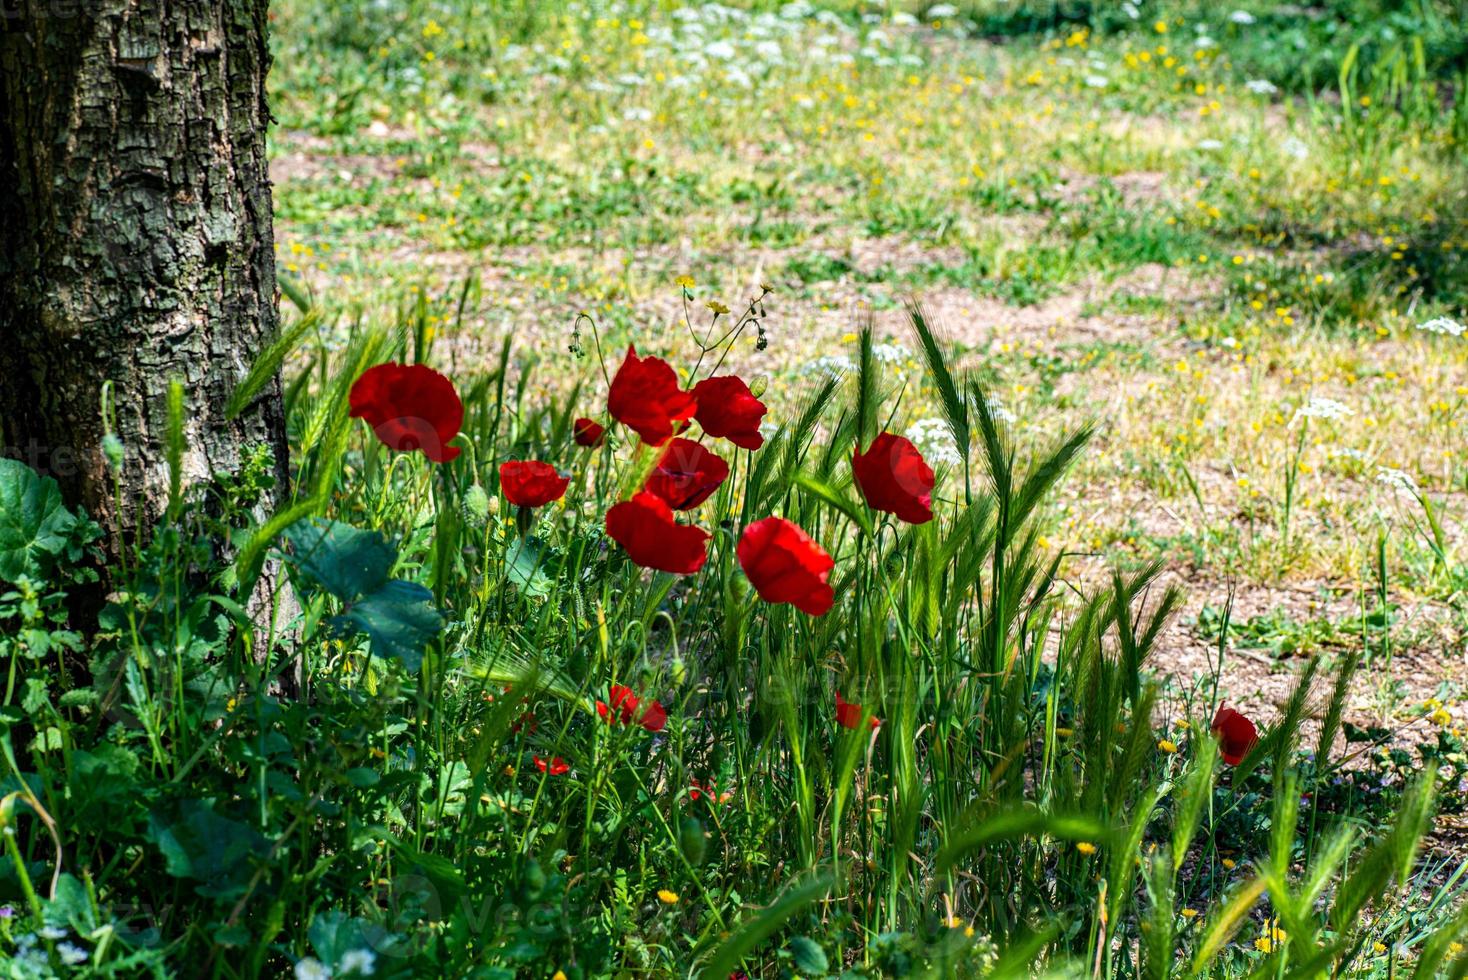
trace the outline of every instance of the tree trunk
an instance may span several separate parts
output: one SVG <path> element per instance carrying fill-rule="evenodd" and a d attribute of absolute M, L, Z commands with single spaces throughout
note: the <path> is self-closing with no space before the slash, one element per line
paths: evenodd
<path fill-rule="evenodd" d="M 0 434 L 5 452 L 58 479 L 69 502 L 82 505 L 106 528 L 114 557 L 154 523 L 167 505 L 169 478 L 164 448 L 169 383 L 177 378 L 186 389 L 184 482 L 238 469 L 245 447 L 264 443 L 274 454 L 278 495 L 287 488 L 285 430 L 278 376 L 235 421 L 224 418 L 224 406 L 256 354 L 278 329 L 271 198 L 266 156 L 267 0 L 0 0 Z M 124 449 L 118 496 L 102 442 L 109 421 Z"/>

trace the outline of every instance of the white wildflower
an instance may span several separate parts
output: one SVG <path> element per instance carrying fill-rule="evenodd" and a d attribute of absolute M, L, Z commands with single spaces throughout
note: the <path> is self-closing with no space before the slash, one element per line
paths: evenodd
<path fill-rule="evenodd" d="M 49 941 L 56 941 L 64 939 L 69 935 L 69 930 L 60 927 L 50 926 L 44 926 L 37 931 L 40 937 Z"/>
<path fill-rule="evenodd" d="M 64 965 L 71 966 L 76 966 L 85 962 L 89 956 L 89 951 L 79 946 L 69 942 L 64 942 L 57 945 L 56 952 Z"/>
<path fill-rule="evenodd" d="M 376 955 L 373 951 L 366 949 L 353 949 L 341 957 L 339 968 L 343 974 L 355 973 L 360 976 L 370 976 L 374 974 Z"/>
<path fill-rule="evenodd" d="M 1218 47 L 1217 42 L 1212 38 L 1206 35 L 1201 35 L 1194 40 L 1194 47 L 1201 50 L 1211 49 Z"/>
<path fill-rule="evenodd" d="M 898 11 L 892 15 L 892 25 L 902 27 L 910 27 L 919 23 L 918 19 L 913 15 L 904 11 Z"/>
<path fill-rule="evenodd" d="M 1251 79 L 1246 82 L 1245 86 L 1247 90 L 1255 94 L 1264 95 L 1271 95 L 1277 93 L 1278 89 L 1276 85 L 1267 79 Z"/>
<path fill-rule="evenodd" d="M 643 122 L 651 120 L 654 114 L 648 109 L 644 107 L 633 107 L 626 110 L 623 115 L 624 121 Z"/>
<path fill-rule="evenodd" d="M 1198 142 L 1197 149 L 1204 151 L 1211 152 L 1221 150 L 1224 144 L 1220 141 L 1216 139 L 1203 139 Z"/>
<path fill-rule="evenodd" d="M 1311 397 L 1308 402 L 1296 410 L 1291 422 L 1292 425 L 1302 419 L 1319 419 L 1329 421 L 1339 420 L 1354 414 L 1354 410 L 1343 403 L 1333 399 L 1324 397 Z"/>
<path fill-rule="evenodd" d="M 1420 494 L 1420 489 L 1414 478 L 1408 473 L 1400 469 L 1389 467 L 1379 467 L 1376 477 L 1378 482 L 1400 492 L 1408 493 L 1415 496 Z"/>
<path fill-rule="evenodd" d="M 1109 80 L 1106 76 L 1093 74 L 1085 77 L 1085 86 L 1092 88 L 1101 89 L 1108 87 Z"/>
<path fill-rule="evenodd" d="M 1463 336 L 1468 329 L 1465 325 L 1446 317 L 1437 317 L 1424 322 L 1418 325 L 1417 329 L 1428 332 L 1458 337 Z"/>
<path fill-rule="evenodd" d="M 1139 6 L 1131 0 L 1127 0 L 1122 5 L 1123 12 L 1132 20 L 1138 20 L 1142 14 Z"/>
<path fill-rule="evenodd" d="M 1229 21 L 1235 24 L 1248 26 L 1256 23 L 1256 18 L 1252 14 L 1245 10 L 1239 9 L 1232 12 L 1229 16 Z"/>
<path fill-rule="evenodd" d="M 940 20 L 954 17 L 958 15 L 959 10 L 954 4 L 942 3 L 929 8 L 927 12 L 927 17 L 931 20 Z"/>
<path fill-rule="evenodd" d="M 807 362 L 801 370 L 801 374 L 808 376 L 821 374 L 830 375 L 840 375 L 854 370 L 854 365 L 849 357 L 839 354 L 822 356 Z"/>
<path fill-rule="evenodd" d="M 301 959 L 295 964 L 294 973 L 296 980 L 329 980 L 332 975 L 330 968 L 315 958 L 307 956 Z"/>
<path fill-rule="evenodd" d="M 945 420 L 937 418 L 929 418 L 916 421 L 905 430 L 904 436 L 911 441 L 930 465 L 959 465 L 962 460 L 957 443 L 950 427 Z"/>
<path fill-rule="evenodd" d="M 1001 401 L 991 396 L 985 401 L 993 417 L 1003 422 L 1012 423 L 1018 420 L 1018 416 L 1009 410 Z"/>
<path fill-rule="evenodd" d="M 726 60 L 734 58 L 737 52 L 734 46 L 727 41 L 719 40 L 711 42 L 704 47 L 703 54 L 712 59 Z"/>
<path fill-rule="evenodd" d="M 872 353 L 875 360 L 884 364 L 903 364 L 910 360 L 912 356 L 911 350 L 900 344 L 890 343 L 873 344 Z"/>

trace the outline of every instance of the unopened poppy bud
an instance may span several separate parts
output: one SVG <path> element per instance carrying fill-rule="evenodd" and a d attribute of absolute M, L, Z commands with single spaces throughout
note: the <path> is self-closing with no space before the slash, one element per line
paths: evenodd
<path fill-rule="evenodd" d="M 475 483 L 465 493 L 463 500 L 463 515 L 465 520 L 472 528 L 481 529 L 485 526 L 490 513 L 491 499 L 487 492 L 482 485 Z"/>
<path fill-rule="evenodd" d="M 700 821 L 693 817 L 686 817 L 681 824 L 679 832 L 679 846 L 684 856 L 693 867 L 701 864 L 706 854 L 706 842 L 704 830 Z"/>

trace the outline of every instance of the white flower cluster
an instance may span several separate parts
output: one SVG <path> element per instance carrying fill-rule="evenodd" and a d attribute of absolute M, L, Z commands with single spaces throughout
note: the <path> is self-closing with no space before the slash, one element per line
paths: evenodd
<path fill-rule="evenodd" d="M 892 365 L 904 365 L 912 358 L 912 351 L 903 345 L 895 343 L 879 343 L 873 345 L 872 351 L 873 357 L 878 363 Z"/>
<path fill-rule="evenodd" d="M 1468 329 L 1465 325 L 1446 317 L 1437 317 L 1419 324 L 1417 329 L 1428 332 L 1458 337 L 1463 336 Z"/>
<path fill-rule="evenodd" d="M 945 420 L 937 418 L 927 418 L 916 421 L 905 430 L 904 435 L 918 449 L 930 466 L 955 466 L 961 464 L 962 460 L 956 440 L 949 425 Z"/>
<path fill-rule="evenodd" d="M 1229 14 L 1229 21 L 1235 24 L 1245 26 L 1254 24 L 1256 21 L 1256 17 L 1246 10 L 1238 9 Z"/>
<path fill-rule="evenodd" d="M 1414 478 L 1408 473 L 1402 470 L 1390 467 L 1379 467 L 1376 478 L 1378 482 L 1399 492 L 1406 493 L 1416 496 L 1420 494 L 1420 489 Z"/>
<path fill-rule="evenodd" d="M 1272 95 L 1278 92 L 1277 86 L 1267 79 L 1250 79 L 1245 84 L 1246 89 L 1252 93 L 1262 95 Z"/>
<path fill-rule="evenodd" d="M 705 90 L 712 99 L 728 104 L 742 100 L 762 81 L 776 74 L 802 71 L 811 67 L 852 65 L 860 57 L 881 66 L 922 67 L 926 49 L 907 36 L 893 37 L 883 28 L 902 25 L 903 18 L 866 15 L 858 25 L 804 0 L 792 0 L 776 10 L 751 11 L 718 3 L 703 3 L 674 8 L 665 19 L 657 17 L 640 30 L 637 42 L 649 56 L 676 67 L 657 78 L 657 86 L 677 90 Z M 553 84 L 566 84 L 577 65 L 562 52 L 545 44 L 507 46 L 504 60 L 522 63 L 514 75 Z M 609 96 L 641 97 L 654 81 L 630 71 L 609 79 L 597 79 L 580 83 L 586 91 Z M 648 17 L 648 10 L 616 2 L 608 4 L 570 4 L 568 13 L 603 26 L 611 19 Z M 608 114 L 603 124 L 608 127 L 647 119 L 639 111 L 626 109 Z M 929 9 L 929 18 L 936 20 L 948 4 Z"/>
<path fill-rule="evenodd" d="M 372 950 L 359 948 L 351 950 L 342 955 L 338 964 L 338 972 L 334 974 L 331 968 L 314 957 L 304 957 L 295 963 L 294 972 L 295 980 L 331 980 L 332 976 L 347 977 L 369 977 L 375 973 L 376 955 Z"/>
<path fill-rule="evenodd" d="M 1329 421 L 1336 421 L 1354 414 L 1354 410 L 1343 403 L 1333 399 L 1324 397 L 1311 397 L 1308 402 L 1296 410 L 1292 419 L 1291 425 L 1303 419 L 1319 419 Z"/>
<path fill-rule="evenodd" d="M 827 375 L 840 376 L 854 370 L 855 366 L 851 359 L 843 354 L 821 356 L 805 363 L 801 369 L 800 373 L 805 376 Z"/>

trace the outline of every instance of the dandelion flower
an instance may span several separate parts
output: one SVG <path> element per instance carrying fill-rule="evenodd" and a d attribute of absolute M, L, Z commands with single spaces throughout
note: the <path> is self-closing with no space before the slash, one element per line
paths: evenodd
<path fill-rule="evenodd" d="M 1097 850 L 1096 845 L 1090 842 L 1084 841 L 1076 843 L 1076 848 L 1081 854 L 1089 856 L 1095 854 Z"/>
<path fill-rule="evenodd" d="M 1178 752 L 1178 747 L 1176 743 L 1167 739 L 1162 739 L 1157 744 L 1160 751 L 1167 754 L 1174 754 Z"/>
<path fill-rule="evenodd" d="M 668 889 L 661 889 L 656 893 L 659 901 L 667 905 L 674 905 L 678 903 L 680 899 L 678 894 Z"/>

